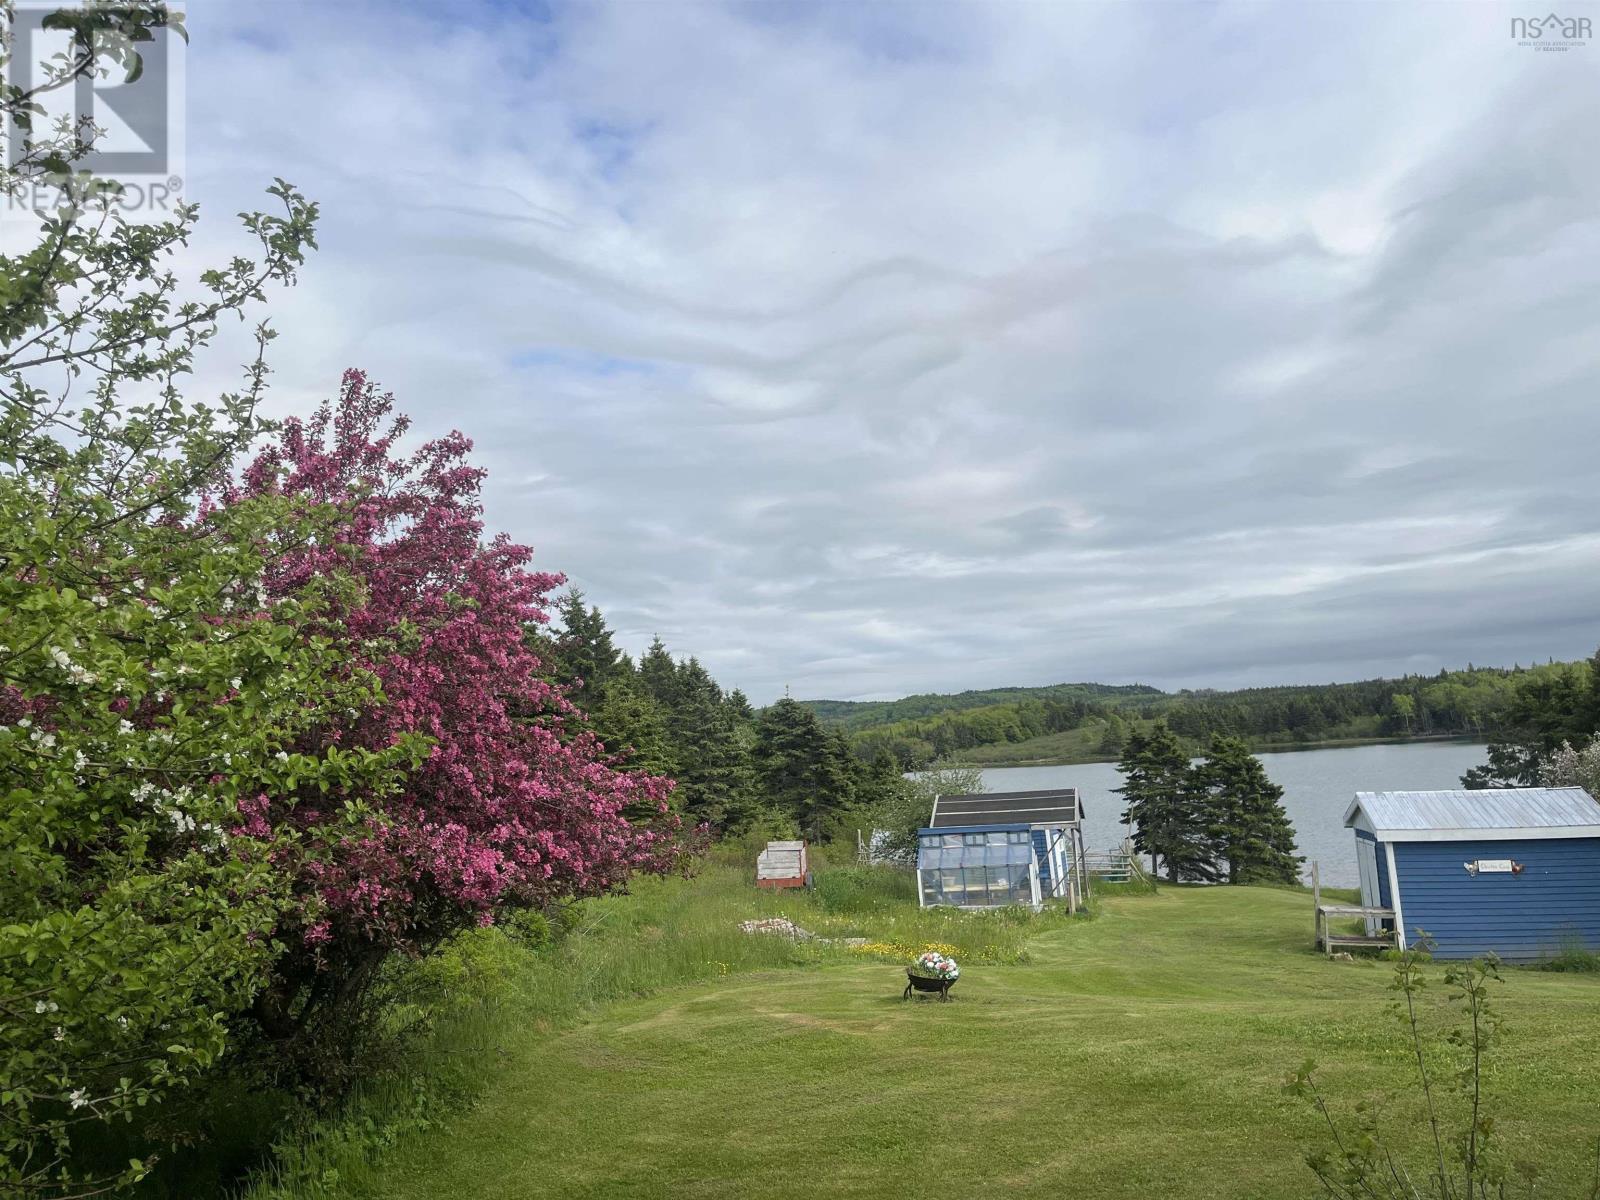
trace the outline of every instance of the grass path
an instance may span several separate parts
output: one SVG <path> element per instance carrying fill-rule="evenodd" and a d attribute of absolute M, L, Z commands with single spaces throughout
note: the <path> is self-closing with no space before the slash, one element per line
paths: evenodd
<path fill-rule="evenodd" d="M 1406 1049 L 1388 1012 L 1387 965 L 1330 963 L 1308 951 L 1309 899 L 1286 891 L 1216 888 L 1110 900 L 1097 920 L 1055 925 L 1035 942 L 1029 965 L 970 969 L 950 1004 L 899 1000 L 903 978 L 893 966 L 854 964 L 733 976 L 613 1005 L 587 1024 L 505 1045 L 503 1067 L 483 1103 L 444 1130 L 397 1150 L 363 1194 L 394 1200 L 492 1200 L 824 1196 L 1304 1197 L 1314 1193 L 1300 1154 L 1317 1130 L 1303 1102 L 1281 1096 L 1282 1077 L 1308 1056 L 1323 1062 L 1322 1080 L 1340 1108 L 1388 1092 L 1394 1126 L 1415 1129 Z M 1542 1163 L 1545 1196 L 1577 1194 L 1600 1122 L 1600 978 L 1513 971 L 1498 995 L 1509 1026 L 1490 1079 L 1507 1144 Z"/>

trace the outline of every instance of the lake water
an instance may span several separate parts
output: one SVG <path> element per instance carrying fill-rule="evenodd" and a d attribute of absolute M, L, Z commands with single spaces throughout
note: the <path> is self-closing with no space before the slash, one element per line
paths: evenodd
<path fill-rule="evenodd" d="M 1285 789 L 1283 803 L 1296 831 L 1298 853 L 1318 862 L 1321 881 L 1331 886 L 1357 887 L 1353 833 L 1342 825 L 1344 813 L 1356 791 L 1458 789 L 1461 773 L 1486 761 L 1482 744 L 1459 742 L 1420 742 L 1259 754 L 1270 778 Z M 1112 791 L 1123 779 L 1113 763 L 984 769 L 984 784 L 990 791 L 1013 791 L 1072 786 L 1078 788 L 1085 808 L 1085 845 L 1092 850 L 1118 847 L 1129 832 L 1120 820 L 1123 799 Z"/>

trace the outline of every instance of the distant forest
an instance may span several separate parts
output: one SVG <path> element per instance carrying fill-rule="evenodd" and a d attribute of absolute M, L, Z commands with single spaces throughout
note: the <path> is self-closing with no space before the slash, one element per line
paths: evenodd
<path fill-rule="evenodd" d="M 1131 734 L 1161 720 L 1188 745 L 1202 747 L 1216 734 L 1242 738 L 1255 747 L 1388 737 L 1459 736 L 1501 741 L 1518 722 L 1518 696 L 1588 677 L 1589 663 L 1580 661 L 1511 668 L 1467 667 L 1461 670 L 1355 682 L 1168 693 L 1150 686 L 1077 683 L 911 696 L 900 700 L 860 702 L 825 700 L 804 702 L 824 724 L 847 732 L 858 755 L 870 759 L 888 756 L 908 770 L 937 761 L 996 763 L 1054 759 L 1117 759 Z"/>

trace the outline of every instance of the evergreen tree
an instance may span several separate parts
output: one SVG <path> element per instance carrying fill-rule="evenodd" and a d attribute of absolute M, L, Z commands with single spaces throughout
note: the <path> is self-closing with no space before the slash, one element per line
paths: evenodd
<path fill-rule="evenodd" d="M 1103 733 L 1097 748 L 1099 753 L 1109 755 L 1121 755 L 1128 745 L 1128 727 L 1122 719 L 1113 713 L 1107 716 Z"/>
<path fill-rule="evenodd" d="M 725 702 L 730 710 L 738 720 L 751 724 L 755 719 L 755 712 L 748 699 L 741 689 L 735 688 L 725 696 Z"/>
<path fill-rule="evenodd" d="M 1294 831 L 1282 804 L 1283 789 L 1268 778 L 1263 766 L 1241 739 L 1219 735 L 1214 738 L 1203 761 L 1192 768 L 1193 792 L 1202 805 L 1208 833 L 1227 866 L 1227 883 L 1296 882 L 1303 859 L 1295 854 Z"/>
<path fill-rule="evenodd" d="M 682 810 L 688 818 L 723 832 L 733 832 L 747 825 L 757 813 L 749 748 L 736 713 L 727 704 L 719 686 L 695 657 L 675 667 L 670 693 L 677 698 L 666 719 L 677 765 L 676 776 Z"/>
<path fill-rule="evenodd" d="M 621 656 L 613 642 L 612 635 L 598 607 L 585 606 L 583 593 L 572 586 L 557 600 L 556 609 L 562 621 L 563 631 L 552 639 L 557 677 L 563 681 L 577 681 L 568 697 L 586 711 L 598 706 L 607 684 L 619 674 Z"/>
<path fill-rule="evenodd" d="M 678 769 L 669 739 L 666 720 L 661 708 L 638 681 L 630 667 L 609 679 L 599 703 L 590 715 L 594 731 L 609 752 L 620 756 L 626 769 L 675 777 Z"/>
<path fill-rule="evenodd" d="M 658 634 L 639 661 L 638 674 L 639 681 L 655 701 L 665 710 L 670 712 L 678 707 L 681 699 L 677 666 Z"/>
<path fill-rule="evenodd" d="M 1153 871 L 1159 873 L 1164 867 L 1168 880 L 1215 880 L 1218 876 L 1215 847 L 1194 794 L 1188 754 L 1164 722 L 1157 722 L 1148 733 L 1133 732 L 1129 737 L 1119 767 L 1125 782 L 1118 790 L 1127 804 L 1122 819 L 1134 827 L 1132 840 L 1136 850 L 1151 855 Z"/>
<path fill-rule="evenodd" d="M 756 777 L 765 798 L 780 812 L 794 820 L 808 838 L 821 841 L 826 820 L 848 808 L 855 799 L 853 760 L 842 732 L 824 730 L 813 712 L 787 696 L 763 711 L 757 723 L 754 753 Z"/>

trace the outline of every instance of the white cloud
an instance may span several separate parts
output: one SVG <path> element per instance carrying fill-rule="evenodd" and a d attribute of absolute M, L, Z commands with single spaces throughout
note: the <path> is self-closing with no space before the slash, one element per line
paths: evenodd
<path fill-rule="evenodd" d="M 1519 52 L 1494 6 L 576 5 L 535 17 L 513 6 L 461 3 L 439 17 L 377 5 L 227 5 L 192 14 L 189 160 L 212 248 L 231 244 L 224 219 L 277 174 L 323 201 L 323 245 L 297 289 L 276 301 L 276 405 L 303 410 L 357 364 L 395 391 L 422 435 L 460 426 L 491 470 L 488 516 L 586 589 L 637 650 L 655 632 L 755 697 L 871 694 L 1084 678 L 1203 684 L 1344 676 L 1444 663 L 1571 655 L 1591 649 L 1596 353 L 1600 170 L 1588 149 L 1598 106 L 1590 59 Z"/>

